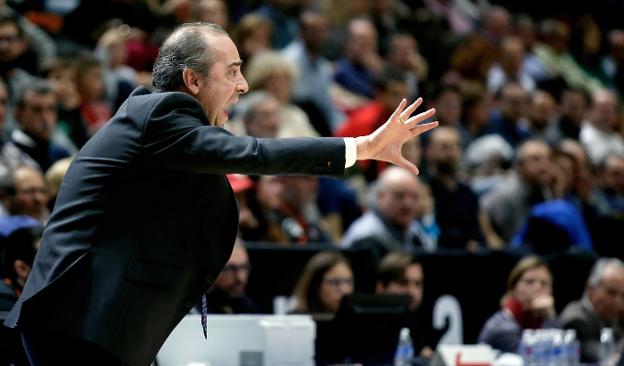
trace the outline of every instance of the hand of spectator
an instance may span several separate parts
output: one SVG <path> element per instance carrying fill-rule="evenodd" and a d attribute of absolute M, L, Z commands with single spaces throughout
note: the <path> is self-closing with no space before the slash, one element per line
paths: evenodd
<path fill-rule="evenodd" d="M 534 312 L 542 315 L 547 318 L 554 318 L 556 314 L 554 307 L 554 298 L 550 295 L 539 295 L 532 300 L 531 304 L 531 308 Z"/>
<path fill-rule="evenodd" d="M 357 159 L 362 160 L 371 159 L 389 162 L 402 167 L 410 171 L 414 174 L 419 174 L 418 168 L 404 157 L 401 152 L 401 148 L 406 141 L 423 133 L 437 126 L 439 122 L 435 121 L 421 125 L 419 123 L 432 117 L 435 113 L 435 109 L 430 109 L 415 116 L 410 117 L 415 110 L 422 104 L 422 98 L 418 98 L 415 102 L 406 108 L 407 100 L 404 98 L 397 108 L 385 124 L 369 135 L 356 137 L 357 151 Z"/>

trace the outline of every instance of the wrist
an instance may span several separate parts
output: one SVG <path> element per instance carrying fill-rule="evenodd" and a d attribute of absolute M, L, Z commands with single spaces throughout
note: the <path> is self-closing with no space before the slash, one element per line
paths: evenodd
<path fill-rule="evenodd" d="M 360 136 L 355 138 L 356 146 L 356 152 L 357 160 L 367 160 L 371 158 L 370 149 L 370 142 L 368 136 Z"/>

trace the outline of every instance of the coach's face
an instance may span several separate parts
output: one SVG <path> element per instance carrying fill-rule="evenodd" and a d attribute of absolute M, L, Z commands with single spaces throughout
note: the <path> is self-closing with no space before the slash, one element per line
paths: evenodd
<path fill-rule="evenodd" d="M 228 117 L 228 108 L 237 102 L 239 95 L 248 92 L 248 83 L 241 73 L 241 60 L 238 52 L 232 40 L 224 35 L 206 35 L 206 41 L 214 57 L 214 62 L 209 71 L 207 76 L 203 77 L 187 69 L 184 74 L 186 85 L 194 96 L 198 99 L 204 110 L 210 123 L 217 126 L 223 126 Z"/>

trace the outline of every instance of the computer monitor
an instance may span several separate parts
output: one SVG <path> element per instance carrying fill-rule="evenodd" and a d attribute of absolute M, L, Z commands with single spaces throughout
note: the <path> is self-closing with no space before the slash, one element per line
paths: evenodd
<path fill-rule="evenodd" d="M 339 309 L 334 318 L 330 320 L 315 318 L 317 323 L 316 356 L 317 365 L 321 364 L 347 362 L 356 362 L 368 365 L 378 365 L 391 363 L 397 346 L 400 329 L 408 325 L 408 321 L 410 297 L 406 295 L 366 294 L 355 294 L 344 296 Z"/>

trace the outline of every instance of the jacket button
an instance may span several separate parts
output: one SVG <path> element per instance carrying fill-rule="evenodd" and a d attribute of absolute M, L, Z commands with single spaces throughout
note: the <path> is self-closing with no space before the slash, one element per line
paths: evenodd
<path fill-rule="evenodd" d="M 194 304 L 192 301 L 187 301 L 185 304 L 186 308 L 190 310 L 191 309 L 193 308 Z"/>

